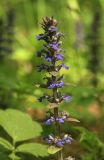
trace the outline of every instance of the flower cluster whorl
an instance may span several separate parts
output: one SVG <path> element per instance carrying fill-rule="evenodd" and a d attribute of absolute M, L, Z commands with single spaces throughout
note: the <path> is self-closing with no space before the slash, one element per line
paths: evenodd
<path fill-rule="evenodd" d="M 56 117 L 53 116 L 55 115 L 51 113 L 47 118 L 45 122 L 43 123 L 46 125 L 51 125 L 53 123 L 57 122 L 61 124 L 63 124 L 69 117 L 69 116 L 68 112 L 58 112 L 58 116 Z"/>
<path fill-rule="evenodd" d="M 70 144 L 73 140 L 71 136 L 67 134 L 65 134 L 64 137 L 61 138 L 57 137 L 56 137 L 52 135 L 47 136 L 45 139 L 46 140 L 48 144 L 54 144 L 58 147 L 62 147 L 66 144 Z"/>

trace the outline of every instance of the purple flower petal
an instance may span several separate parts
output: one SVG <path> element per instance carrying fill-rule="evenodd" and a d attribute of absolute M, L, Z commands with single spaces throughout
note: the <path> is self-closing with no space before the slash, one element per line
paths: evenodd
<path fill-rule="evenodd" d="M 52 143 L 52 140 L 47 138 L 46 141 L 49 145 L 50 144 Z"/>
<path fill-rule="evenodd" d="M 69 143 L 70 144 L 73 140 L 73 138 L 68 135 L 65 135 L 63 139 L 65 143 Z"/>
<path fill-rule="evenodd" d="M 50 125 L 55 121 L 54 118 L 55 117 L 52 117 L 48 119 L 44 122 L 45 124 L 46 125 Z"/>
<path fill-rule="evenodd" d="M 45 137 L 45 140 L 48 144 L 52 144 L 53 140 L 52 142 L 52 138 L 51 140 L 48 136 L 46 139 Z"/>
<path fill-rule="evenodd" d="M 52 32 L 56 31 L 58 29 L 56 28 L 57 27 L 51 26 L 48 30 Z"/>
<path fill-rule="evenodd" d="M 64 64 L 60 65 L 67 70 L 69 69 L 69 66 L 67 66 Z"/>
<path fill-rule="evenodd" d="M 65 118 L 61 117 L 57 117 L 56 120 L 57 121 L 60 123 L 64 123 L 65 122 Z"/>
<path fill-rule="evenodd" d="M 48 56 L 45 57 L 45 58 L 48 62 L 52 61 L 52 57 Z"/>
<path fill-rule="evenodd" d="M 49 144 L 52 144 L 54 140 L 54 137 L 52 135 L 49 135 L 43 139 Z"/>
<path fill-rule="evenodd" d="M 57 60 L 63 60 L 64 55 L 62 54 L 57 54 L 56 53 L 55 58 L 57 58 Z"/>
<path fill-rule="evenodd" d="M 52 83 L 47 87 L 50 89 L 54 88 L 55 87 L 64 87 L 64 82 L 54 82 L 56 83 Z"/>
<path fill-rule="evenodd" d="M 58 46 L 60 46 L 55 42 L 53 42 L 49 44 L 51 48 L 57 51 L 58 50 L 59 50 Z"/>
<path fill-rule="evenodd" d="M 64 145 L 64 141 L 60 139 L 59 138 L 56 142 L 56 145 L 59 147 L 63 147 Z"/>
<path fill-rule="evenodd" d="M 44 34 L 40 34 L 35 37 L 37 38 L 35 39 L 40 40 L 44 38 Z"/>
<path fill-rule="evenodd" d="M 60 32 L 57 32 L 56 35 L 56 37 L 64 36 L 64 34 Z"/>
<path fill-rule="evenodd" d="M 63 98 L 62 99 L 66 101 L 67 102 L 68 102 L 73 98 L 71 96 L 65 95 L 61 97 Z"/>

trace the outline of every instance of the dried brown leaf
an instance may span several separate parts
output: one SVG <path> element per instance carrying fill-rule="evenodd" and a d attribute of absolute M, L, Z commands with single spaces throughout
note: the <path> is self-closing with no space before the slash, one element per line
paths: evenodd
<path fill-rule="evenodd" d="M 80 122 L 78 119 L 70 117 L 71 118 L 67 118 L 67 121 L 74 122 Z"/>

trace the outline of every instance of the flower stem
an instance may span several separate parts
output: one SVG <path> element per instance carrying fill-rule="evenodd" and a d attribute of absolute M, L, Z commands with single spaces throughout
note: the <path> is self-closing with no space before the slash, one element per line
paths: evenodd
<path fill-rule="evenodd" d="M 63 160 L 63 153 L 61 149 L 60 154 L 60 160 Z"/>
<path fill-rule="evenodd" d="M 61 132 L 60 128 L 60 124 L 57 122 L 55 122 L 55 136 L 60 136 Z M 58 152 L 57 155 L 58 160 L 63 160 L 63 155 L 62 150 Z M 59 111 L 57 106 L 55 109 L 54 107 L 54 115 L 55 119 L 58 117 Z M 55 88 L 53 89 L 53 93 L 54 99 L 56 97 L 57 93 L 57 88 Z"/>

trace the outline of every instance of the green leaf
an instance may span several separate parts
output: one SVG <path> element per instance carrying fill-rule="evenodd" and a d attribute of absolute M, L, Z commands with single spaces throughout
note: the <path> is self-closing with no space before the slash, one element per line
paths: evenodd
<path fill-rule="evenodd" d="M 0 124 L 1 126 L 4 118 L 4 111 L 0 110 Z"/>
<path fill-rule="evenodd" d="M 10 160 L 10 158 L 5 154 L 0 152 L 0 160 Z"/>
<path fill-rule="evenodd" d="M 97 135 L 95 133 L 91 132 L 86 129 L 82 127 L 76 127 L 74 128 L 81 132 L 80 135 L 80 141 L 85 147 L 86 148 L 90 151 L 93 151 L 93 147 L 95 150 L 99 148 L 104 148 L 104 145 Z"/>
<path fill-rule="evenodd" d="M 4 138 L 0 137 L 0 144 L 5 148 L 9 150 L 12 150 L 13 146 L 6 140 Z"/>
<path fill-rule="evenodd" d="M 27 114 L 24 113 L 17 110 L 9 109 L 5 110 L 7 111 L 0 111 L 0 123 L 1 125 L 9 135 L 13 138 L 14 142 L 21 141 L 33 138 L 39 136 L 41 134 L 42 130 L 41 126 L 36 122 L 32 121 L 31 117 Z"/>
<path fill-rule="evenodd" d="M 43 157 L 48 156 L 47 147 L 47 146 L 41 144 L 35 143 L 29 143 L 27 144 L 23 144 L 17 147 L 16 152 L 20 152 L 27 153 L 31 154 L 37 157 L 39 156 Z"/>
<path fill-rule="evenodd" d="M 19 158 L 16 154 L 15 156 L 15 153 L 12 153 L 8 156 L 12 159 L 15 160 L 22 160 L 20 156 Z"/>
<path fill-rule="evenodd" d="M 48 149 L 48 153 L 50 154 L 54 154 L 63 149 L 58 147 L 52 146 L 51 145 Z"/>

